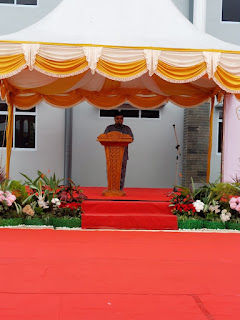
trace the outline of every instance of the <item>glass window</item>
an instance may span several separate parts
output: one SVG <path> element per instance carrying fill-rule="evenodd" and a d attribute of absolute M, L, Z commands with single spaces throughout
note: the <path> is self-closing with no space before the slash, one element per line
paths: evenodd
<path fill-rule="evenodd" d="M 30 113 L 28 112 L 32 113 L 31 112 L 35 113 L 36 111 L 36 107 L 33 108 L 29 110 L 24 110 L 16 108 L 16 112 L 19 113 L 23 113 L 21 112 L 27 113 L 25 112 Z"/>
<path fill-rule="evenodd" d="M 0 115 L 0 147 L 6 147 L 6 135 L 7 119 L 7 115 Z"/>
<path fill-rule="evenodd" d="M 124 117 L 127 118 L 147 118 L 154 119 L 152 118 L 159 119 L 160 119 L 160 111 L 159 109 L 151 110 L 139 110 L 135 108 L 128 104 L 123 104 L 122 106 L 117 109 L 118 110 L 122 112 Z M 100 117 L 114 117 L 116 110 L 116 109 L 112 110 L 100 110 Z"/>
<path fill-rule="evenodd" d="M 0 111 L 6 111 L 6 113 L 8 108 L 6 103 L 2 102 L 0 102 Z"/>
<path fill-rule="evenodd" d="M 17 0 L 17 4 L 26 5 L 37 5 L 37 0 Z"/>
<path fill-rule="evenodd" d="M 218 129 L 217 138 L 218 139 L 217 146 L 217 152 L 220 153 L 222 152 L 222 144 L 223 128 L 223 111 L 221 110 L 219 110 L 218 114 L 218 118 L 217 131 Z"/>
<path fill-rule="evenodd" d="M 222 122 L 218 122 L 218 153 L 221 153 L 222 151 L 222 140 L 223 128 L 223 124 Z"/>
<path fill-rule="evenodd" d="M 159 118 L 159 110 L 141 110 L 141 118 Z"/>
<path fill-rule="evenodd" d="M 38 1 L 39 0 L 0 0 L 0 5 L 1 3 L 3 4 L 7 4 L 22 5 L 37 5 Z"/>
<path fill-rule="evenodd" d="M 14 107 L 14 122 L 13 143 L 13 148 L 19 148 L 34 149 L 36 146 L 36 107 L 29 110 L 21 110 Z M 0 147 L 6 147 L 6 139 L 7 117 L 7 104 L 0 101 Z"/>
<path fill-rule="evenodd" d="M 35 148 L 35 116 L 25 115 L 16 115 L 15 118 L 15 148 Z"/>
<path fill-rule="evenodd" d="M 222 21 L 236 22 L 240 22 L 240 1 L 238 0 L 222 0 Z"/>
<path fill-rule="evenodd" d="M 9 4 L 14 4 L 14 0 L 0 0 L 0 3 Z"/>

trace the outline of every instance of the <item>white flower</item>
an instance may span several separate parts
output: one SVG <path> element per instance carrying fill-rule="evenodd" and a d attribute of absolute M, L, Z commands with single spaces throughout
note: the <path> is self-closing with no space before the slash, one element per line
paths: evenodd
<path fill-rule="evenodd" d="M 204 208 L 204 203 L 202 201 L 198 200 L 196 200 L 193 204 L 193 205 L 195 208 L 197 212 L 199 212 L 203 210 Z"/>
<path fill-rule="evenodd" d="M 49 208 L 48 203 L 43 200 L 45 199 L 41 196 L 39 196 L 38 204 L 40 208 L 41 206 L 44 210 L 45 209 Z"/>
<path fill-rule="evenodd" d="M 220 212 L 219 205 L 214 205 L 216 206 L 211 205 L 210 204 L 209 209 L 211 212 L 219 213 Z"/>
<path fill-rule="evenodd" d="M 228 213 L 226 209 L 223 209 L 221 212 L 220 217 L 223 223 L 224 222 L 229 221 L 231 217 L 231 213 L 229 211 Z"/>
<path fill-rule="evenodd" d="M 53 198 L 51 201 L 52 204 L 58 207 L 58 205 L 59 207 L 61 203 L 59 199 L 57 198 Z"/>

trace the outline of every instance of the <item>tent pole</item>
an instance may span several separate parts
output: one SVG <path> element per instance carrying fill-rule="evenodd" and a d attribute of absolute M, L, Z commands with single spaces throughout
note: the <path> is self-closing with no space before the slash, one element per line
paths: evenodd
<path fill-rule="evenodd" d="M 10 161 L 12 148 L 13 134 L 13 105 L 12 100 L 11 93 L 9 94 L 8 105 L 8 118 L 6 134 L 6 178 L 9 179 L 10 167 Z"/>
<path fill-rule="evenodd" d="M 208 155 L 207 171 L 207 175 L 206 182 L 209 183 L 210 177 L 211 166 L 211 162 L 212 144 L 213 126 L 213 121 L 214 103 L 215 99 L 213 96 L 211 99 L 211 103 L 210 120 L 209 137 Z"/>
<path fill-rule="evenodd" d="M 65 130 L 64 149 L 64 185 L 69 185 L 69 180 L 67 179 L 71 179 L 72 173 L 72 127 L 73 109 L 71 108 L 65 110 Z"/>

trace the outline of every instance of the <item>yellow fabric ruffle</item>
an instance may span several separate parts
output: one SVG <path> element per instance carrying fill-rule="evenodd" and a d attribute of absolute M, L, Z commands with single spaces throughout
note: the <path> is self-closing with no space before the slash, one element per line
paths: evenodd
<path fill-rule="evenodd" d="M 226 90 L 229 89 L 232 91 L 240 91 L 240 77 L 238 76 L 236 76 L 228 72 L 219 66 L 218 66 L 214 76 L 219 83 L 219 85 L 222 85 L 222 88 Z"/>
<path fill-rule="evenodd" d="M 72 73 L 77 73 L 89 67 L 85 57 L 79 58 L 80 59 L 61 61 L 53 61 L 42 57 L 38 55 L 36 55 L 36 57 L 35 66 L 40 69 L 44 71 L 48 74 L 62 75 L 66 75 Z"/>
<path fill-rule="evenodd" d="M 203 62 L 194 66 L 188 67 L 177 67 L 169 65 L 159 60 L 158 62 L 157 71 L 161 74 L 166 78 L 174 80 L 185 80 L 185 81 L 190 79 L 195 78 L 206 71 L 207 67 L 205 62 Z"/>
<path fill-rule="evenodd" d="M 17 54 L 19 55 L 5 56 L 0 56 L 0 75 L 2 76 L 7 75 L 9 76 L 14 74 L 15 72 L 26 64 L 24 56 L 24 54 Z"/>
<path fill-rule="evenodd" d="M 97 64 L 97 69 L 102 73 L 109 76 L 119 78 L 131 78 L 141 73 L 146 70 L 147 66 L 146 65 L 146 61 L 144 60 L 128 63 L 116 63 L 110 62 L 100 59 Z"/>

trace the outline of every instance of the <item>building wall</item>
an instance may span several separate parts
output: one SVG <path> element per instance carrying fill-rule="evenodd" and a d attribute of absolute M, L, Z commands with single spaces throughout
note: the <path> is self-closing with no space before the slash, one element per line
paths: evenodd
<path fill-rule="evenodd" d="M 209 103 L 206 103 L 196 108 L 185 109 L 184 114 L 184 127 L 183 150 L 183 185 L 187 187 L 191 184 L 191 178 L 195 182 L 206 181 L 207 170 L 208 156 L 209 132 L 209 118 L 210 110 Z"/>
<path fill-rule="evenodd" d="M 64 110 L 54 108 L 42 102 L 37 108 L 36 127 L 36 150 L 29 150 L 13 149 L 12 151 L 10 167 L 10 178 L 15 179 L 22 179 L 20 172 L 26 174 L 30 177 L 33 178 L 37 176 L 37 170 L 44 171 L 46 174 L 49 169 L 51 174 L 56 173 L 57 177 L 63 178 L 64 166 Z M 2 163 L 5 163 L 5 149 L 1 148 L 1 152 L 3 157 Z"/>
<path fill-rule="evenodd" d="M 191 16 L 190 12 L 191 4 L 191 0 L 190 1 L 188 0 L 172 0 L 172 1 L 176 6 L 184 15 L 185 17 L 189 18 L 190 14 Z"/>
<path fill-rule="evenodd" d="M 239 38 L 240 30 L 240 23 L 236 22 L 230 22 L 222 21 L 222 0 L 213 0 L 207 1 L 206 20 L 206 32 L 224 41 L 239 45 L 240 45 L 240 36 Z M 218 125 L 217 127 L 218 121 L 218 117 L 219 107 L 214 112 L 213 135 L 213 141 L 211 161 L 211 172 L 210 179 L 212 182 L 217 180 L 220 176 L 221 170 L 221 154 L 217 152 L 217 145 Z"/>
<path fill-rule="evenodd" d="M 1 15 L 0 24 L 0 35 L 3 35 L 13 33 L 25 28 L 37 22 L 38 21 L 54 9 L 62 0 L 39 0 L 38 6 L 26 6 L 28 5 L 22 6 L 16 5 L 0 4 L 0 17 Z"/>
<path fill-rule="evenodd" d="M 175 124 L 179 140 L 179 144 L 182 145 L 183 120 L 184 109 L 169 104 L 161 109 L 161 119 L 155 119 L 125 118 L 124 123 L 131 127 L 135 137 L 134 141 L 129 147 L 129 159 L 127 167 L 126 182 L 125 187 L 173 187 L 175 180 L 176 156 L 176 141 L 173 129 L 173 124 Z M 112 118 L 99 118 L 99 110 L 85 103 L 83 103 L 73 109 L 73 157 L 72 176 L 74 181 L 84 186 L 107 186 L 105 153 L 103 146 L 96 140 L 98 135 L 104 132 L 106 127 L 114 122 Z M 181 172 L 181 159 L 179 159 L 180 165 L 179 169 Z"/>
<path fill-rule="evenodd" d="M 206 24 L 206 32 L 224 41 L 239 45 L 240 45 L 240 40 L 239 36 L 240 30 L 240 23 L 236 22 L 226 22 L 221 21 L 222 15 L 222 0 L 210 0 L 212 1 L 207 1 Z"/>

